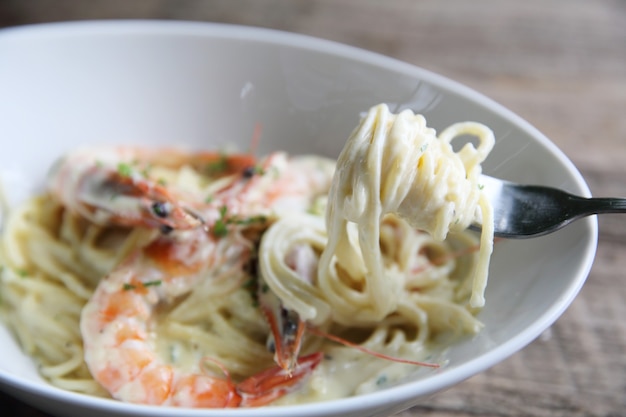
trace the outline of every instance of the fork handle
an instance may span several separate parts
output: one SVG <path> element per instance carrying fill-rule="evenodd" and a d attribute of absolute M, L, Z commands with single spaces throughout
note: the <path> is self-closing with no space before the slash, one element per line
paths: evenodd
<path fill-rule="evenodd" d="M 576 210 L 576 212 L 571 214 L 578 217 L 595 214 L 622 213 L 626 213 L 626 198 L 586 198 L 575 196 L 570 196 L 570 200 L 573 206 Z"/>

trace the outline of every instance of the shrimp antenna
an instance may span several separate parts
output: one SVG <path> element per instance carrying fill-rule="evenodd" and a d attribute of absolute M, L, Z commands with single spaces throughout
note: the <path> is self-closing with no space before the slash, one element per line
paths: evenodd
<path fill-rule="evenodd" d="M 232 377 L 231 377 L 230 373 L 227 368 L 223 363 L 216 359 L 208 356 L 204 356 L 201 363 L 202 369 L 206 374 L 210 372 L 208 365 L 212 365 L 218 368 L 229 383 L 233 383 Z"/>
<path fill-rule="evenodd" d="M 439 368 L 441 364 L 417 361 L 395 357 L 371 350 L 362 346 L 332 334 L 323 331 L 310 325 L 307 325 L 307 330 L 316 335 L 341 344 L 348 347 L 353 348 L 362 352 L 376 357 L 394 362 L 433 368 Z"/>

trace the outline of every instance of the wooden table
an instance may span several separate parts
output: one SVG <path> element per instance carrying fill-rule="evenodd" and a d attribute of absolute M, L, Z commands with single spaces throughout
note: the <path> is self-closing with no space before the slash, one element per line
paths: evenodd
<path fill-rule="evenodd" d="M 109 0 L 73 1 L 1 0 L 0 5 L 0 26 L 51 21 L 108 18 L 152 18 L 215 21 L 269 27 L 326 38 L 386 54 L 446 75 L 488 95 L 528 120 L 554 141 L 581 170 L 595 195 L 626 196 L 626 2 L 622 0 L 526 0 L 520 1 L 464 0 L 311 0 L 307 1 L 251 0 L 204 1 L 200 0 Z M 421 405 L 401 413 L 400 417 L 421 416 L 453 417 L 472 416 L 600 416 L 609 417 L 626 416 L 626 246 L 626 217 L 608 214 L 600 219 L 600 239 L 596 261 L 586 285 L 571 307 L 551 329 L 525 349 L 493 368 L 425 401 Z M 41 417 L 46 415 L 1 393 L 0 402 L 4 415 Z"/>

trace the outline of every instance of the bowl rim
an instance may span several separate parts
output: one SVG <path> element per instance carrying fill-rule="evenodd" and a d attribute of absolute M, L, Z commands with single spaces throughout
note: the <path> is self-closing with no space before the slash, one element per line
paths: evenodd
<path fill-rule="evenodd" d="M 558 159 L 584 196 L 591 196 L 590 191 L 580 172 L 562 151 L 535 127 L 507 108 L 475 90 L 449 78 L 418 66 L 375 52 L 329 40 L 275 29 L 222 23 L 176 20 L 111 19 L 107 20 L 88 20 L 30 24 L 0 29 L 0 53 L 4 42 L 57 38 L 83 36 L 165 35 L 170 36 L 193 36 L 216 39 L 234 39 L 267 43 L 344 57 L 380 68 L 390 69 L 427 82 L 438 89 L 455 94 L 487 109 L 518 128 L 539 143 L 551 154 Z M 309 416 L 360 411 L 378 408 L 385 404 L 400 404 L 433 393 L 462 381 L 498 363 L 529 344 L 558 319 L 569 306 L 581 289 L 591 269 L 597 248 L 598 226 L 595 216 L 578 221 L 586 223 L 588 234 L 581 266 L 571 284 L 540 318 L 521 332 L 492 350 L 455 367 L 453 372 L 435 373 L 426 380 L 410 382 L 364 395 L 299 405 L 267 406 L 255 409 L 202 409 L 176 408 L 176 414 L 187 417 L 219 415 L 228 416 L 239 416 L 252 413 L 268 416 L 285 417 L 294 415 Z M 0 383 L 18 396 L 20 390 L 61 403 L 73 403 L 82 407 L 117 413 L 130 413 L 138 415 L 167 416 L 172 414 L 173 407 L 136 405 L 64 390 L 55 386 L 36 383 L 0 369 Z"/>

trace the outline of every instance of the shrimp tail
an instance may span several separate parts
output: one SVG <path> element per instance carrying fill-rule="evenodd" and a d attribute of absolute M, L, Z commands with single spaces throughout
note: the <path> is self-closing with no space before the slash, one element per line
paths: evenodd
<path fill-rule="evenodd" d="M 281 397 L 297 388 L 300 382 L 314 370 L 319 364 L 323 358 L 323 353 L 317 352 L 300 358 L 292 371 L 288 371 L 280 367 L 274 367 L 261 372 L 243 381 L 237 385 L 237 391 L 242 398 L 240 406 L 249 407 L 255 407 L 265 405 Z"/>

